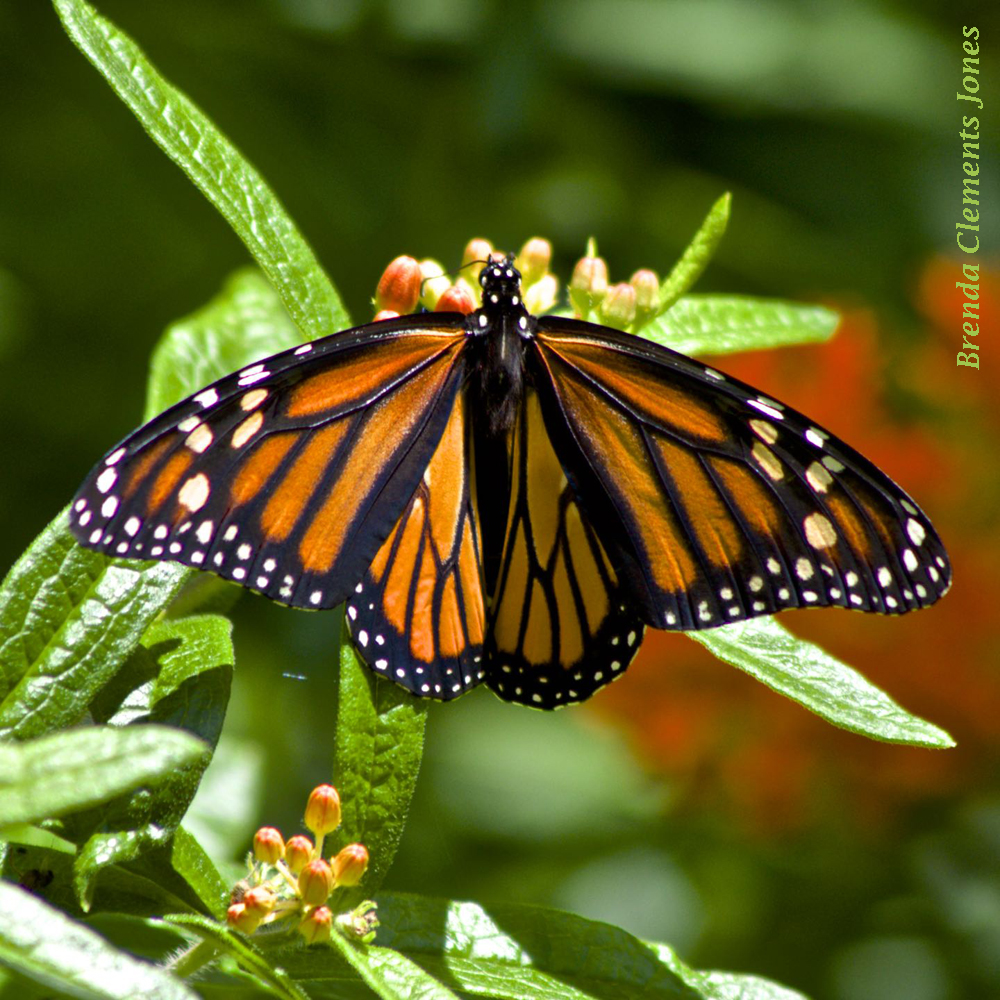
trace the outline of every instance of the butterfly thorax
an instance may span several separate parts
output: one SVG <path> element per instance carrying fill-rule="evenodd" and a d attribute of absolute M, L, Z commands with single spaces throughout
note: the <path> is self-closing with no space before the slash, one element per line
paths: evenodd
<path fill-rule="evenodd" d="M 505 436 L 514 425 L 524 390 L 524 350 L 534 331 L 534 319 L 525 308 L 521 295 L 521 275 L 513 265 L 513 256 L 509 255 L 502 261 L 493 261 L 484 268 L 479 278 L 482 288 L 482 307 L 468 317 L 469 334 L 476 339 L 471 354 L 472 367 L 471 382 L 475 412 L 485 417 L 489 436 Z"/>

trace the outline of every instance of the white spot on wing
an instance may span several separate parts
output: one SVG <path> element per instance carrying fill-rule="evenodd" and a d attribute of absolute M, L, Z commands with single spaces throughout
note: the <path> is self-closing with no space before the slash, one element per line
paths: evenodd
<path fill-rule="evenodd" d="M 112 468 L 106 468 L 98 477 L 96 481 L 97 488 L 100 493 L 105 494 L 112 488 L 117 479 L 117 471 Z"/>

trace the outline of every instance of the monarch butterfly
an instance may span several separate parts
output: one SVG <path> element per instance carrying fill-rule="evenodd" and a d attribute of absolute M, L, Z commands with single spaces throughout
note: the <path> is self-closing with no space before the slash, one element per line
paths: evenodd
<path fill-rule="evenodd" d="M 832 605 L 893 615 L 932 604 L 947 590 L 951 575 L 943 545 L 917 505 L 869 461 L 798 412 L 711 368 L 635 335 L 577 320 L 530 314 L 522 301 L 521 276 L 511 256 L 491 259 L 481 271 L 482 305 L 473 312 L 407 314 L 371 323 L 286 351 L 225 377 L 161 414 L 113 448 L 91 473 L 71 505 L 71 527 L 80 543 L 116 556 L 173 560 L 216 573 L 288 605 L 315 610 L 345 604 L 350 636 L 367 666 L 419 696 L 450 700 L 484 682 L 503 699 L 545 709 L 582 701 L 627 669 L 645 629 L 703 629 L 796 607 Z"/>

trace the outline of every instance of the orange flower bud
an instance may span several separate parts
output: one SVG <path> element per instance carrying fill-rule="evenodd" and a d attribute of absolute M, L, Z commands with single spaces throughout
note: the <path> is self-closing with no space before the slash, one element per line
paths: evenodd
<path fill-rule="evenodd" d="M 459 312 L 467 315 L 476 310 L 476 303 L 472 293 L 468 286 L 463 283 L 456 283 L 447 289 L 440 297 L 437 302 L 436 311 L 449 312 Z"/>
<path fill-rule="evenodd" d="M 246 934 L 253 934 L 260 924 L 263 917 L 252 911 L 242 902 L 229 907 L 227 911 L 227 923 Z"/>
<path fill-rule="evenodd" d="M 609 288 L 600 310 L 602 319 L 607 325 L 619 329 L 624 329 L 636 318 L 636 289 L 628 283 L 620 283 Z"/>
<path fill-rule="evenodd" d="M 341 817 L 341 807 L 339 795 L 335 788 L 327 783 L 315 788 L 311 793 L 307 803 L 304 820 L 307 828 L 320 838 L 333 831 L 340 825 Z"/>
<path fill-rule="evenodd" d="M 660 305 L 660 284 L 657 274 L 649 269 L 640 269 L 631 276 L 630 283 L 636 291 L 636 318 L 641 322 L 657 312 Z"/>
<path fill-rule="evenodd" d="M 476 261 L 484 263 L 491 258 L 491 254 L 494 252 L 491 242 L 483 238 L 473 238 L 467 244 L 463 252 L 460 266 L 464 267 Z M 473 270 L 478 279 L 478 269 L 473 269 Z"/>
<path fill-rule="evenodd" d="M 300 894 L 304 902 L 309 905 L 318 905 L 324 903 L 334 888 L 334 877 L 330 866 L 323 858 L 312 860 L 303 868 L 298 879 L 298 886 Z"/>
<path fill-rule="evenodd" d="M 331 910 L 325 906 L 319 906 L 309 912 L 299 925 L 298 930 L 307 944 L 322 943 L 330 939 L 333 916 Z"/>
<path fill-rule="evenodd" d="M 250 889 L 245 893 L 243 901 L 246 910 L 256 915 L 262 919 L 272 912 L 275 906 L 277 899 L 274 891 L 265 886 L 257 886 Z"/>
<path fill-rule="evenodd" d="M 515 260 L 515 265 L 522 275 L 522 284 L 526 287 L 535 283 L 547 273 L 552 257 L 552 245 L 547 239 L 537 237 L 528 240 L 521 249 Z"/>
<path fill-rule="evenodd" d="M 285 860 L 291 872 L 297 875 L 309 862 L 313 856 L 314 845 L 310 839 L 304 835 L 296 835 L 289 839 L 285 848 Z"/>
<path fill-rule="evenodd" d="M 259 861 L 268 864 L 273 864 L 284 856 L 285 850 L 285 844 L 280 831 L 272 827 L 261 827 L 255 834 L 253 844 L 255 858 Z"/>
<path fill-rule="evenodd" d="M 368 851 L 363 844 L 356 843 L 344 847 L 331 861 L 334 879 L 337 886 L 353 887 L 359 883 L 367 870 L 369 859 Z"/>
<path fill-rule="evenodd" d="M 374 317 L 373 321 L 376 322 L 389 319 L 397 318 L 400 314 L 394 310 L 388 309 L 385 309 L 378 311 Z"/>
<path fill-rule="evenodd" d="M 419 298 L 422 278 L 419 264 L 414 258 L 403 255 L 393 260 L 383 273 L 376 290 L 375 303 L 377 310 L 391 309 L 401 314 L 412 312 L 416 306 Z"/>
<path fill-rule="evenodd" d="M 608 290 L 608 279 L 607 266 L 603 259 L 595 256 L 587 256 L 580 259 L 575 266 L 569 287 L 569 297 L 578 316 L 585 316 L 603 300 Z"/>

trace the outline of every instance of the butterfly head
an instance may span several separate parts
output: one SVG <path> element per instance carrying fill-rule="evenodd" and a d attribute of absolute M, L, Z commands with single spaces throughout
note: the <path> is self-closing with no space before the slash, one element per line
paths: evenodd
<path fill-rule="evenodd" d="M 508 254 L 503 258 L 490 260 L 480 273 L 480 283 L 482 287 L 483 308 L 489 310 L 503 310 L 521 304 L 521 274 L 514 265 L 514 254 Z"/>

